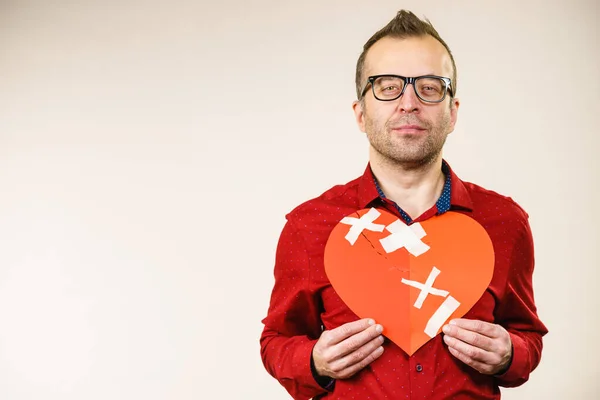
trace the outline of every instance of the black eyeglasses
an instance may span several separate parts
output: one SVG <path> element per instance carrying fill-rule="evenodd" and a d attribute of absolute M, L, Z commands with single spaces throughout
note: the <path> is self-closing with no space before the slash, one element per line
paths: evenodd
<path fill-rule="evenodd" d="M 420 100 L 430 103 L 438 103 L 444 100 L 448 92 L 453 96 L 450 78 L 432 75 L 428 75 L 416 77 L 408 77 L 387 74 L 385 75 L 377 75 L 368 77 L 368 81 L 362 92 L 359 100 L 363 98 L 367 91 L 370 84 L 373 92 L 376 99 L 382 101 L 392 101 L 398 99 L 404 92 L 408 84 L 412 84 L 416 94 Z"/>

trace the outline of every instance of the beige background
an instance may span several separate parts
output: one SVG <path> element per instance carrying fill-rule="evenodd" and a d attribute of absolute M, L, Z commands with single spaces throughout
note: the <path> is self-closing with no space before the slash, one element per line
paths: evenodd
<path fill-rule="evenodd" d="M 351 108 L 355 63 L 364 42 L 403 6 L 430 18 L 454 51 L 459 70 L 459 96 L 462 101 L 457 128 L 447 144 L 445 155 L 460 177 L 513 197 L 529 212 L 536 242 L 537 266 L 534 280 L 539 313 L 549 328 L 541 365 L 524 387 L 504 391 L 505 399 L 600 399 L 598 360 L 599 204 L 598 125 L 600 86 L 599 1 L 523 1 L 428 1 L 179 1 L 0 1 L 0 10 L 0 398 L 10 400 L 39 399 L 287 399 L 287 394 L 262 368 L 258 341 L 271 290 L 274 249 L 286 213 L 299 203 L 363 172 L 367 158 L 367 141 L 355 125 Z"/>

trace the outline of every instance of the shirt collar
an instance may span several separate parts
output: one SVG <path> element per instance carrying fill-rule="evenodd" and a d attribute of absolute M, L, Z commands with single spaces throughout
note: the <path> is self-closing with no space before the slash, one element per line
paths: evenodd
<path fill-rule="evenodd" d="M 446 191 L 446 185 L 450 185 L 450 202 L 449 209 L 463 209 L 469 211 L 473 211 L 473 206 L 470 194 L 463 181 L 459 179 L 447 162 L 444 159 L 442 169 L 446 175 L 446 181 L 444 189 L 444 194 Z M 359 207 L 362 209 L 366 208 L 374 201 L 382 198 L 378 191 L 375 177 L 371 169 L 369 162 L 364 173 L 359 182 L 358 193 Z M 446 201 L 441 196 L 437 203 L 439 211 L 447 211 L 448 207 Z"/>

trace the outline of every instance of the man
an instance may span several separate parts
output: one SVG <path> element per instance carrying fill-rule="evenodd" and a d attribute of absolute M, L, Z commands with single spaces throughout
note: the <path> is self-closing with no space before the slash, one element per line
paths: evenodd
<path fill-rule="evenodd" d="M 441 155 L 447 135 L 454 130 L 460 103 L 456 96 L 456 66 L 449 48 L 429 22 L 421 20 L 411 12 L 400 11 L 394 19 L 367 42 L 357 64 L 356 75 L 357 100 L 352 104 L 358 125 L 370 142 L 369 163 L 363 176 L 343 185 L 334 187 L 320 196 L 301 205 L 288 214 L 276 252 L 275 283 L 261 341 L 262 360 L 268 372 L 278 380 L 295 399 L 323 398 L 332 399 L 500 399 L 499 387 L 514 387 L 525 383 L 540 361 L 543 335 L 548 331 L 537 315 L 532 286 L 533 260 L 533 242 L 526 212 L 510 199 L 459 179 Z M 452 211 L 466 214 L 484 227 L 493 244 L 495 261 L 492 282 L 479 300 L 463 318 L 453 320 L 411 356 L 382 335 L 383 326 L 368 318 L 359 319 L 339 298 L 325 274 L 324 251 L 330 233 L 340 220 L 354 212 L 371 207 L 389 211 L 409 225 Z"/>

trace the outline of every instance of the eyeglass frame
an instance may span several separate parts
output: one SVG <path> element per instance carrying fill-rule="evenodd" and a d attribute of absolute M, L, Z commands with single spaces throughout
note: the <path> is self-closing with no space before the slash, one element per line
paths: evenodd
<path fill-rule="evenodd" d="M 361 100 L 365 95 L 368 89 L 370 83 L 374 98 L 379 101 L 394 101 L 401 97 L 404 93 L 408 85 L 412 83 L 413 89 L 417 97 L 422 101 L 428 103 L 441 103 L 446 97 L 449 91 L 451 99 L 454 97 L 452 86 L 452 82 L 451 78 L 434 75 L 425 75 L 414 77 L 407 77 L 391 74 L 381 74 L 367 77 L 368 82 L 366 83 L 359 100 Z M 445 84 L 444 94 L 440 100 L 436 101 L 424 100 L 419 94 L 414 83 L 421 78 L 434 78 L 441 79 Z M 399 95 L 391 99 L 381 99 L 377 97 L 373 84 L 375 80 L 382 77 L 387 77 L 400 78 L 404 83 L 403 87 Z"/>

